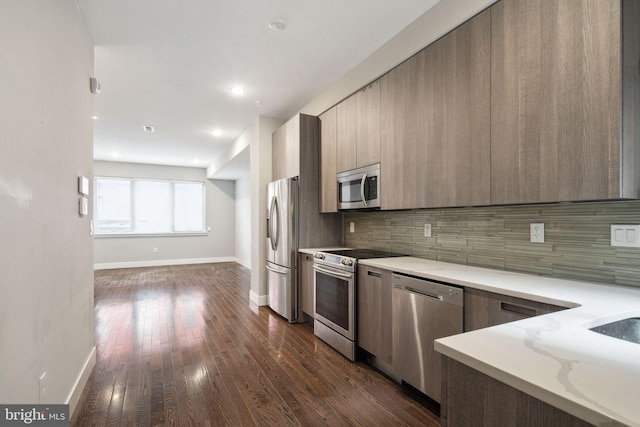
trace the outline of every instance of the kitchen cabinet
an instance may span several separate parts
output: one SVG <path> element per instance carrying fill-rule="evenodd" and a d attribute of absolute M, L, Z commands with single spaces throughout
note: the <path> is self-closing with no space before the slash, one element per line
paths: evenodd
<path fill-rule="evenodd" d="M 390 271 L 364 265 L 358 265 L 357 302 L 358 312 L 357 345 L 376 357 L 377 361 L 382 362 L 388 366 L 392 365 L 392 348 L 393 344 L 392 331 L 392 306 L 391 302 L 392 290 L 392 272 Z"/>
<path fill-rule="evenodd" d="M 310 138 L 318 138 L 313 136 L 314 131 L 317 135 L 317 124 L 313 122 L 317 120 L 315 117 L 302 115 L 295 118 L 287 122 L 273 133 L 272 138 L 272 182 L 281 179 L 294 177 L 300 175 L 300 148 L 301 132 L 304 132 L 303 139 Z M 301 122 L 303 126 L 301 130 Z"/>
<path fill-rule="evenodd" d="M 381 154 L 384 164 L 382 168 L 382 209 L 396 209 L 464 206 L 490 204 L 490 13 L 485 11 L 451 32 L 381 78 Z"/>
<path fill-rule="evenodd" d="M 315 318 L 315 292 L 314 283 L 313 256 L 305 253 L 301 253 L 300 256 L 299 281 L 300 297 L 299 299 L 302 312 L 311 318 Z"/>
<path fill-rule="evenodd" d="M 336 146 L 336 169 L 337 173 L 380 162 L 380 81 L 374 81 L 337 105 Z"/>
<path fill-rule="evenodd" d="M 639 113 L 640 97 L 638 65 L 639 61 L 639 7 L 636 1 L 605 0 L 597 1 L 573 0 L 503 0 L 491 7 L 491 204 L 592 200 L 624 198 L 637 198 L 639 193 Z M 621 25 L 621 15 L 628 25 Z"/>
<path fill-rule="evenodd" d="M 553 312 L 565 309 L 565 307 L 557 306 L 524 299 L 480 290 L 466 287 L 464 297 L 464 331 L 466 332 L 484 328 Z"/>
<path fill-rule="evenodd" d="M 560 426 L 583 427 L 593 425 L 486 375 L 450 358 L 443 357 L 446 375 L 443 388 L 446 392 L 444 402 L 441 406 L 442 425 L 447 427 L 468 426 L 514 426 L 518 425 L 539 426 Z"/>
<path fill-rule="evenodd" d="M 337 107 L 334 107 L 319 116 L 320 124 L 320 212 L 326 213 L 337 212 L 337 185 L 336 176 L 337 172 L 336 155 L 337 121 Z"/>
<path fill-rule="evenodd" d="M 344 234 L 343 230 L 342 213 L 320 214 L 319 174 L 319 121 L 318 117 L 302 114 L 298 114 L 272 133 L 272 181 L 298 176 L 298 243 L 300 248 L 338 246 L 342 245 Z"/>

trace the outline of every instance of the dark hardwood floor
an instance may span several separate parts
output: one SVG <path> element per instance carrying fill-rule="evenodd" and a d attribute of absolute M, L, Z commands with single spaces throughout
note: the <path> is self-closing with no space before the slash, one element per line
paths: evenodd
<path fill-rule="evenodd" d="M 95 328 L 97 351 L 97 364 L 89 380 L 71 422 L 72 426 L 106 425 L 111 426 L 155 425 L 206 426 L 284 426 L 291 425 L 314 426 L 361 426 L 439 425 L 438 417 L 408 395 L 397 385 L 363 363 L 352 363 L 315 337 L 310 326 L 302 324 L 291 325 L 265 307 L 256 307 L 249 303 L 250 271 L 234 262 L 183 266 L 95 271 Z"/>

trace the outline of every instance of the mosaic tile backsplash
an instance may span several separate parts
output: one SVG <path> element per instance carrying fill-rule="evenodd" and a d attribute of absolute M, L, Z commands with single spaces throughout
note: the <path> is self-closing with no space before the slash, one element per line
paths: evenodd
<path fill-rule="evenodd" d="M 345 244 L 349 247 L 365 247 L 402 253 L 421 258 L 542 275 L 640 287 L 640 248 L 623 248 L 610 246 L 610 225 L 615 224 L 640 224 L 640 201 L 624 201 L 622 202 L 574 203 L 520 206 L 506 206 L 396 211 L 350 212 L 345 214 Z M 545 243 L 530 243 L 530 223 L 545 223 Z M 424 237 L 424 224 L 432 224 L 432 237 Z M 349 233 L 349 222 L 355 222 L 355 233 Z"/>

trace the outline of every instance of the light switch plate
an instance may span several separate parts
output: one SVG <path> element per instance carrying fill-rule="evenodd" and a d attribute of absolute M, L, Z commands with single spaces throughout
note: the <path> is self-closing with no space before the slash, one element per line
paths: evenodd
<path fill-rule="evenodd" d="M 640 247 L 640 225 L 611 225 L 611 246 L 628 247 Z"/>
<path fill-rule="evenodd" d="M 81 176 L 79 177 L 78 178 L 78 192 L 83 195 L 88 196 L 89 194 L 89 181 L 87 177 Z"/>
<path fill-rule="evenodd" d="M 432 229 L 431 224 L 424 224 L 424 237 L 432 237 Z"/>
<path fill-rule="evenodd" d="M 350 230 L 350 233 L 354 233 L 355 231 L 355 222 L 350 222 L 349 226 Z"/>
<path fill-rule="evenodd" d="M 81 197 L 79 200 L 79 213 L 81 216 L 85 216 L 88 215 L 88 199 L 85 197 Z"/>

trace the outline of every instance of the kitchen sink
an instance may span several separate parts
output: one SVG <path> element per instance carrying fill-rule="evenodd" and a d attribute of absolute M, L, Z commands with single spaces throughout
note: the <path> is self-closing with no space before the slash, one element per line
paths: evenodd
<path fill-rule="evenodd" d="M 632 318 L 628 318 L 591 328 L 590 330 L 601 334 L 635 343 L 640 344 L 640 317 L 636 317 Z"/>

